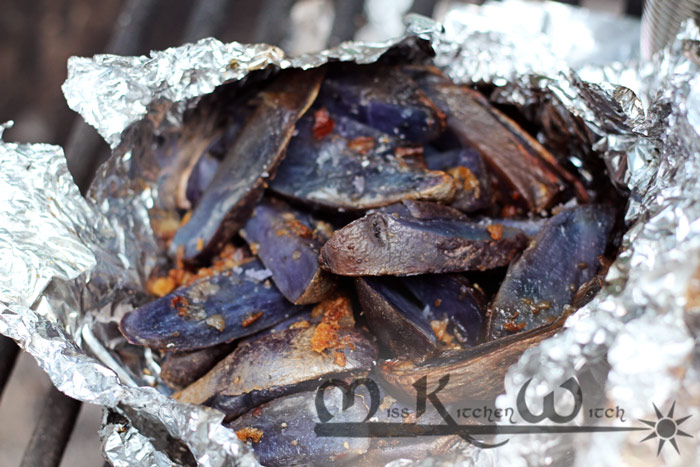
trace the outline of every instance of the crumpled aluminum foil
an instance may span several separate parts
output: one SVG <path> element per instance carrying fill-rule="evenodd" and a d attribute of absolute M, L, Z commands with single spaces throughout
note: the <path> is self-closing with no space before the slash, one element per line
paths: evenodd
<path fill-rule="evenodd" d="M 64 90 L 68 103 L 115 148 L 125 127 L 143 117 L 154 99 L 172 101 L 163 117 L 177 124 L 187 104 L 219 85 L 268 66 L 312 68 L 334 59 L 371 63 L 396 43 L 418 48 L 417 38 L 429 41 L 436 54 L 435 62 L 457 81 L 483 81 L 497 85 L 492 100 L 515 104 L 523 110 L 545 109 L 532 117 L 558 116 L 571 126 L 565 130 L 603 155 L 616 184 L 631 191 L 623 251 L 610 270 L 605 288 L 590 304 L 569 319 L 566 331 L 524 354 L 506 376 L 506 392 L 497 403 L 512 406 L 522 381 L 533 378 L 527 400 L 533 405 L 570 375 L 587 371 L 599 380 L 604 405 L 623 405 L 633 417 L 654 419 L 651 403 L 666 407 L 675 399 L 679 410 L 694 415 L 683 429 L 700 437 L 700 388 L 694 338 L 700 328 L 700 198 L 699 31 L 689 23 L 671 48 L 651 67 L 622 64 L 635 56 L 612 54 L 609 43 L 595 39 L 602 20 L 560 5 L 533 6 L 511 1 L 481 9 L 456 8 L 444 18 L 445 30 L 429 19 L 411 16 L 404 36 L 381 43 L 346 43 L 332 50 L 289 58 L 280 49 L 264 45 L 222 44 L 212 38 L 142 57 L 95 56 L 91 59 L 71 58 Z M 4 253 L 0 281 L 0 333 L 10 336 L 35 358 L 60 390 L 75 398 L 107 407 L 101 434 L 104 455 L 113 465 L 257 465 L 248 448 L 220 424 L 223 415 L 211 409 L 180 404 L 156 389 L 158 367 L 147 351 L 141 351 L 138 368 L 124 364 L 113 351 L 124 344 L 114 327 L 115 320 L 143 300 L 142 283 L 155 262 L 156 247 L 146 214 L 155 194 L 149 186 L 131 185 L 124 172 L 132 151 L 121 150 L 101 168 L 87 199 L 83 199 L 68 174 L 62 150 L 56 146 L 0 143 L 0 209 L 5 213 L 0 224 L 0 252 Z M 457 453 L 424 462 L 473 465 L 548 465 L 574 460 L 580 464 L 656 463 L 655 445 L 637 443 L 640 435 L 517 436 L 500 449 Z M 681 456 L 667 449 L 661 456 L 670 464 L 696 465 L 700 456 L 697 443 L 681 444 Z M 564 59 L 576 55 L 575 68 L 586 76 L 619 77 L 636 91 L 610 84 L 583 82 Z M 537 30 L 488 29 L 506 18 L 521 18 L 525 15 L 543 26 Z M 570 31 L 588 31 L 589 40 L 580 48 L 580 35 L 566 37 L 566 20 Z M 558 23 L 556 49 L 546 35 L 553 19 Z M 545 126 L 540 138 L 547 139 L 556 128 Z M 608 60 L 586 60 L 603 50 Z"/>

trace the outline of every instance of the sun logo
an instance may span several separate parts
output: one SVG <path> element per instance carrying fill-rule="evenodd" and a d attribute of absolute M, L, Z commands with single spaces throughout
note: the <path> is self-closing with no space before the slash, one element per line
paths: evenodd
<path fill-rule="evenodd" d="M 665 417 L 658 408 L 653 404 L 657 418 L 656 421 L 639 420 L 643 423 L 651 427 L 654 431 L 639 442 L 642 442 L 659 437 L 659 441 L 657 453 L 657 458 L 660 453 L 666 441 L 669 441 L 679 455 L 680 453 L 675 438 L 677 436 L 694 437 L 678 428 L 684 422 L 691 417 L 690 415 L 679 419 L 672 419 L 675 406 L 675 401 Z"/>

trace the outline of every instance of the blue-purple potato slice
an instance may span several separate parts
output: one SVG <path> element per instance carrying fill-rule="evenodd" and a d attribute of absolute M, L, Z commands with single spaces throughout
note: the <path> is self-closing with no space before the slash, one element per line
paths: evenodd
<path fill-rule="evenodd" d="M 464 212 L 469 213 L 487 208 L 493 204 L 493 196 L 490 177 L 479 153 L 475 149 L 464 148 L 429 154 L 425 158 L 425 162 L 428 169 L 444 171 L 451 175 L 455 181 L 456 194 L 450 205 Z"/>
<path fill-rule="evenodd" d="M 509 367 L 518 361 L 523 352 L 529 348 L 554 335 L 560 329 L 563 319 L 550 324 L 521 334 L 509 336 L 465 349 L 443 351 L 422 362 L 408 359 L 399 359 L 380 361 L 375 372 L 381 381 L 384 388 L 394 397 L 405 402 L 415 401 L 416 389 L 413 384 L 425 377 L 428 384 L 436 384 L 442 378 L 449 374 L 449 380 L 445 387 L 438 394 L 439 400 L 445 405 L 451 405 L 455 408 L 464 407 L 474 401 L 491 401 L 504 390 L 503 385 L 505 374 Z"/>
<path fill-rule="evenodd" d="M 439 350 L 439 342 L 428 321 L 422 314 L 423 309 L 418 301 L 401 288 L 399 284 L 387 278 L 357 277 L 354 282 L 368 327 L 377 338 L 380 345 L 388 349 L 392 355 L 406 358 L 419 360 Z"/>
<path fill-rule="evenodd" d="M 600 266 L 600 258 L 605 252 L 614 219 L 613 211 L 602 205 L 587 205 L 565 210 L 549 219 L 531 244 L 517 261 L 512 264 L 490 307 L 489 314 L 489 338 L 495 339 L 517 332 L 526 331 L 551 322 L 561 316 L 566 306 L 570 305 L 579 287 L 593 278 Z"/>
<path fill-rule="evenodd" d="M 186 192 L 186 198 L 190 205 L 186 209 L 196 205 L 204 192 L 215 176 L 221 163 L 220 159 L 215 158 L 208 150 L 199 159 L 194 166 L 187 181 Z"/>
<path fill-rule="evenodd" d="M 251 102 L 258 90 L 257 86 L 251 85 L 237 90 L 236 96 L 232 98 L 229 104 L 216 93 L 205 97 L 193 110 L 186 112 L 182 129 L 175 134 L 163 134 L 157 142 L 157 150 L 159 166 L 157 203 L 160 209 L 191 209 L 213 177 L 222 157 L 243 128 L 253 109 Z"/>
<path fill-rule="evenodd" d="M 336 231 L 331 239 L 322 247 L 320 259 L 322 267 L 335 274 L 347 276 L 410 275 L 432 273 L 441 273 L 477 270 L 481 271 L 507 265 L 526 245 L 527 237 L 519 231 L 505 227 L 494 228 L 484 227 L 460 218 L 444 218 L 426 219 L 424 213 L 420 219 L 397 211 L 390 214 L 383 212 L 372 212 Z"/>
<path fill-rule="evenodd" d="M 457 344 L 461 346 L 475 346 L 482 333 L 485 311 L 485 299 L 480 291 L 472 286 L 468 280 L 460 275 L 451 274 L 449 275 L 426 275 L 406 277 L 401 279 L 405 286 L 423 307 L 423 315 L 427 318 L 436 334 L 446 345 Z M 452 337 L 457 342 L 452 342 Z"/>
<path fill-rule="evenodd" d="M 321 316 L 315 315 L 310 307 L 305 307 L 305 310 L 282 321 L 269 328 L 263 330 L 253 335 L 247 337 L 240 342 L 248 342 L 265 337 L 271 334 L 295 328 L 305 329 L 313 325 L 317 325 L 321 320 Z"/>
<path fill-rule="evenodd" d="M 474 289 L 466 279 L 456 275 L 422 275 L 401 278 L 385 277 L 360 277 L 355 279 L 356 290 L 369 328 L 377 337 L 380 344 L 389 349 L 393 355 L 408 358 L 420 359 L 442 349 L 475 345 L 481 334 L 484 311 L 484 300 L 480 293 Z"/>
<path fill-rule="evenodd" d="M 211 117 L 206 121 L 192 129 L 185 127 L 182 134 L 170 151 L 174 154 L 168 164 L 163 166 L 158 176 L 158 202 L 160 208 L 169 209 L 190 209 L 192 205 L 187 195 L 188 187 L 193 170 L 202 158 L 207 156 L 207 149 L 216 139 L 220 138 L 220 130 L 214 127 L 215 118 Z"/>
<path fill-rule="evenodd" d="M 161 366 L 160 376 L 171 388 L 182 389 L 191 384 L 211 370 L 215 365 L 234 350 L 239 342 L 235 342 L 221 344 L 198 350 L 183 352 L 167 352 Z M 247 338 L 249 340 L 256 339 L 272 333 L 284 330 L 297 323 L 304 325 L 320 321 L 312 317 L 311 310 L 307 310 L 284 320 L 267 329 L 261 331 Z M 299 323 L 303 321 L 307 323 Z"/>
<path fill-rule="evenodd" d="M 232 419 L 268 401 L 285 395 L 310 389 L 318 385 L 319 378 L 359 374 L 365 374 L 371 370 L 377 357 L 377 349 L 371 338 L 362 332 L 343 327 L 336 332 L 341 347 L 317 352 L 313 350 L 313 339 L 318 326 L 306 328 L 290 329 L 266 335 L 240 344 L 238 348 L 203 377 L 176 395 L 181 402 L 203 404 L 219 409 L 227 415 L 227 419 Z M 338 361 L 334 352 L 340 352 L 345 356 Z"/>
<path fill-rule="evenodd" d="M 255 209 L 252 215 L 240 233 L 265 266 L 272 272 L 272 279 L 279 290 L 290 302 L 297 304 L 307 304 L 320 302 L 335 288 L 335 281 L 331 275 L 321 269 L 318 262 L 319 250 L 333 231 L 330 225 L 296 209 L 277 199 L 264 199 Z"/>
<path fill-rule="evenodd" d="M 219 361 L 235 349 L 236 343 L 232 342 L 217 345 L 198 350 L 183 352 L 168 352 L 161 364 L 160 378 L 169 386 L 176 389 L 180 389 L 189 385 L 204 375 Z"/>
<path fill-rule="evenodd" d="M 181 257 L 185 262 L 196 263 L 214 255 L 246 221 L 255 206 L 262 196 L 267 180 L 271 177 L 283 157 L 297 121 L 315 99 L 323 74 L 322 70 L 299 71 L 299 70 L 282 71 L 256 98 L 259 103 L 235 141 L 227 152 L 213 179 L 199 200 L 188 222 L 178 230 L 170 246 L 170 255 Z"/>
<path fill-rule="evenodd" d="M 449 200 L 454 196 L 455 190 L 452 178 L 444 172 L 428 170 L 416 164 L 407 163 L 400 155 L 401 143 L 395 138 L 380 133 L 346 117 L 332 115 L 333 127 L 329 134 L 314 134 L 314 115 L 305 115 L 297 125 L 297 133 L 290 143 L 287 154 L 270 186 L 271 190 L 285 197 L 307 204 L 345 210 L 360 210 L 384 206 L 404 199 Z"/>
<path fill-rule="evenodd" d="M 314 430 L 319 421 L 316 406 L 316 391 L 312 390 L 276 399 L 240 417 L 225 425 L 235 430 L 238 436 L 243 440 L 250 439 L 253 451 L 261 464 L 269 467 L 297 465 L 326 465 L 345 464 L 355 461 L 369 449 L 370 437 L 318 437 Z M 343 410 L 343 393 L 337 388 L 325 390 L 324 402 L 327 409 L 333 416 L 332 422 L 362 422 L 369 410 L 368 398 L 356 397 L 353 406 Z M 363 387 L 359 386 L 358 393 L 362 394 Z M 322 383 L 316 381 L 317 386 Z"/>
<path fill-rule="evenodd" d="M 412 79 L 397 67 L 377 65 L 361 66 L 340 64 L 330 70 L 321 88 L 318 101 L 319 105 L 325 106 L 333 113 L 348 116 L 390 135 L 413 142 L 425 143 L 438 137 L 445 127 L 445 116 Z"/>
<path fill-rule="evenodd" d="M 305 310 L 305 307 L 292 305 L 266 278 L 267 274 L 261 263 L 254 261 L 241 267 L 198 280 L 190 286 L 182 287 L 125 315 L 121 320 L 120 329 L 129 342 L 157 349 L 176 351 L 186 351 L 200 349 L 227 342 L 256 333 Z"/>
<path fill-rule="evenodd" d="M 537 212 L 552 206 L 565 187 L 557 172 L 550 167 L 549 161 L 557 162 L 539 143 L 528 135 L 506 116 L 492 106 L 481 94 L 464 86 L 455 84 L 445 77 L 426 68 L 423 74 L 415 73 L 418 81 L 429 97 L 447 116 L 447 126 L 463 147 L 476 149 L 492 171 L 511 188 L 531 211 Z M 543 155 L 547 156 L 546 163 Z"/>

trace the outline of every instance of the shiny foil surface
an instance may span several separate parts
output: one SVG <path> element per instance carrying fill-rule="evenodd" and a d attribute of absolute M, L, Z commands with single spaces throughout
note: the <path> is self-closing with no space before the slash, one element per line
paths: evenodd
<path fill-rule="evenodd" d="M 380 43 L 350 42 L 326 51 L 292 57 L 275 47 L 204 40 L 140 57 L 99 56 L 71 59 L 63 90 L 68 103 L 116 149 L 112 158 L 101 167 L 86 199 L 82 197 L 67 170 L 61 147 L 0 142 L 0 253 L 0 332 L 11 337 L 36 359 L 59 389 L 74 398 L 106 407 L 101 435 L 105 457 L 114 465 L 258 465 L 250 450 L 220 423 L 224 415 L 212 409 L 182 404 L 169 398 L 158 378 L 159 367 L 148 349 L 137 348 L 128 366 L 114 350 L 127 347 L 115 325 L 124 313 L 147 300 L 142 285 L 155 264 L 157 251 L 147 212 L 154 202 L 154 184 L 129 181 L 126 170 L 134 149 L 120 145 L 122 131 L 145 116 L 155 101 L 164 103 L 159 117 L 177 126 L 185 109 L 217 86 L 269 67 L 316 68 L 331 59 L 370 64 L 394 46 L 408 56 L 434 51 L 434 62 L 457 82 L 493 84 L 492 101 L 517 106 L 525 115 L 558 117 L 559 125 L 542 124 L 541 141 L 561 132 L 603 157 L 614 184 L 630 193 L 622 251 L 610 269 L 603 289 L 589 304 L 568 319 L 564 332 L 527 351 L 506 375 L 506 391 L 496 403 L 512 407 L 522 383 L 533 378 L 526 396 L 532 408 L 569 376 L 593 375 L 602 407 L 624 406 L 629 420 L 655 420 L 653 402 L 665 412 L 674 400 L 678 416 L 693 415 L 682 427 L 697 440 L 700 435 L 700 368 L 695 340 L 700 327 L 700 31 L 688 22 L 673 44 L 650 63 L 638 63 L 638 21 L 616 19 L 557 4 L 533 5 L 516 0 L 476 7 L 453 6 L 445 11 L 441 22 L 409 15 L 404 35 Z M 700 460 L 697 441 L 682 441 L 680 455 L 668 447 L 657 459 L 656 443 L 640 443 L 641 432 L 628 433 L 519 435 L 498 449 L 482 450 L 475 448 L 416 463 L 426 465 L 616 465 L 697 464 Z M 572 401 L 556 400 L 563 411 Z M 572 153 L 572 162 L 587 155 Z"/>

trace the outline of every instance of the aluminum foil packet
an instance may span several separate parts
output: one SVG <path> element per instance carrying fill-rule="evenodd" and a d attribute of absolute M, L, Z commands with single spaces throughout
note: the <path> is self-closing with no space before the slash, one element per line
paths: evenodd
<path fill-rule="evenodd" d="M 527 351 L 507 373 L 504 393 L 497 401 L 498 407 L 517 407 L 520 395 L 533 413 L 541 413 L 547 396 L 573 375 L 586 390 L 588 408 L 625 409 L 624 417 L 595 417 L 595 412 L 580 411 L 567 432 L 497 435 L 498 449 L 468 449 L 417 463 L 427 465 L 559 465 L 565 462 L 580 465 L 658 464 L 693 465 L 700 461 L 700 379 L 695 340 L 700 330 L 700 64 L 700 30 L 688 23 L 672 46 L 649 64 L 635 64 L 634 46 L 613 54 L 609 38 L 596 33 L 613 24 L 624 29 L 616 37 L 634 37 L 636 22 L 621 23 L 560 5 L 537 6 L 511 1 L 487 6 L 450 9 L 441 23 L 410 15 L 403 35 L 383 42 L 351 42 L 317 53 L 289 57 L 275 46 L 224 43 L 209 39 L 140 57 L 99 56 L 69 60 L 69 76 L 63 88 L 68 104 L 94 126 L 116 151 L 100 169 L 87 197 L 82 198 L 67 169 L 61 147 L 0 142 L 0 207 L 0 250 L 3 254 L 0 279 L 0 332 L 10 337 L 35 358 L 61 391 L 77 399 L 106 407 L 101 434 L 104 456 L 114 465 L 258 465 L 254 456 L 232 431 L 220 425 L 224 415 L 212 409 L 181 404 L 169 398 L 157 377 L 159 368 L 147 349 L 135 349 L 128 362 L 122 357 L 127 346 L 115 327 L 120 316 L 146 300 L 143 283 L 156 262 L 157 250 L 147 213 L 156 195 L 152 185 L 130 181 L 127 164 L 137 148 L 122 141 L 123 130 L 146 116 L 177 126 L 185 109 L 223 83 L 244 79 L 253 71 L 274 68 L 314 68 L 332 59 L 370 64 L 390 50 L 409 57 L 434 54 L 433 62 L 457 82 L 493 84 L 492 101 L 512 105 L 540 124 L 542 142 L 564 134 L 572 144 L 571 160 L 575 162 L 596 153 L 602 157 L 616 186 L 631 193 L 621 254 L 610 268 L 604 288 L 589 304 L 568 319 L 564 332 Z M 579 427 L 647 427 L 647 431 L 576 432 Z M 565 413 L 576 402 L 559 393 L 551 402 L 558 413 Z M 661 419 L 676 420 L 673 436 L 658 428 Z"/>

